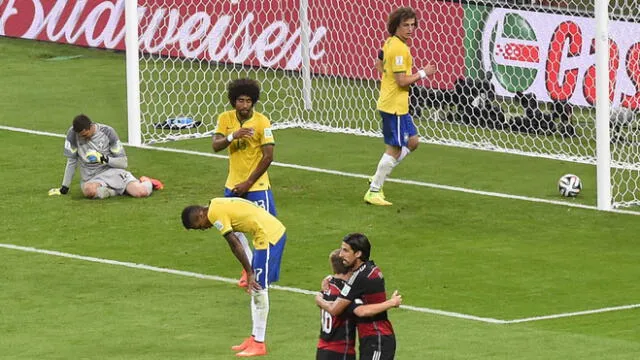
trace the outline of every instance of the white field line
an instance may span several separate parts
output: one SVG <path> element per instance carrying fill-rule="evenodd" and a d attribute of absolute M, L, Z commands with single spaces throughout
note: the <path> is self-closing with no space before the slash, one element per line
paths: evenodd
<path fill-rule="evenodd" d="M 55 256 L 98 263 L 151 271 L 215 281 L 235 284 L 238 280 L 213 275 L 209 275 L 186 271 L 158 267 L 142 264 L 78 255 L 56 251 L 0 243 L 0 248 L 36 253 Z M 401 305 L 400 308 L 411 311 L 426 313 L 449 317 L 494 324 L 511 324 L 547 320 L 616 311 L 626 310 L 640 308 L 640 304 L 627 305 L 575 312 L 548 315 L 510 320 L 502 320 L 428 308 L 418 307 L 406 305 Z M 272 289 L 302 294 L 309 295 L 315 295 L 318 291 L 313 291 L 291 287 L 272 285 Z"/>
<path fill-rule="evenodd" d="M 575 203 L 571 203 L 566 201 L 552 200 L 523 196 L 477 190 L 460 187 L 410 180 L 387 178 L 386 181 L 408 185 L 412 185 L 452 191 L 456 191 L 478 195 L 541 203 L 593 210 L 598 210 L 596 206 Z M 271 165 L 275 166 L 307 171 L 329 174 L 341 176 L 368 179 L 371 175 L 353 173 L 293 164 L 274 162 Z M 138 147 L 151 150 L 193 155 L 210 157 L 226 159 L 228 156 L 188 150 L 143 145 Z M 52 133 L 12 127 L 0 125 L 0 129 L 18 132 L 56 137 L 64 138 L 64 135 Z M 639 216 L 640 212 L 618 209 L 613 209 L 609 212 L 633 215 Z"/>
<path fill-rule="evenodd" d="M 561 318 L 595 314 L 607 312 L 626 310 L 640 308 L 640 304 L 633 304 L 629 305 L 626 305 L 597 309 L 574 312 L 548 315 L 518 319 L 509 320 L 504 323 L 511 324 L 529 322 L 556 319 Z"/>
<path fill-rule="evenodd" d="M 158 267 L 142 264 L 112 260 L 72 254 L 56 251 L 40 249 L 9 244 L 0 243 L 0 248 L 43 254 L 73 259 L 118 266 L 171 274 L 176 275 L 236 284 L 238 279 L 227 278 L 213 275 L 209 275 L 186 271 Z M 505 320 L 486 318 L 434 309 L 416 307 L 403 305 L 400 307 L 409 310 L 446 316 L 491 323 L 504 324 Z M 313 291 L 290 287 L 271 285 L 270 288 L 272 289 L 308 295 L 316 295 L 318 291 Z"/>

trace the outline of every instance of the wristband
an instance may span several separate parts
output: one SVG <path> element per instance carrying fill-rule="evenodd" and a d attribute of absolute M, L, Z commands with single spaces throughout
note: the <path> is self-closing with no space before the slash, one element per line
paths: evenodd
<path fill-rule="evenodd" d="M 425 71 L 421 69 L 418 71 L 418 75 L 419 74 L 421 79 L 423 79 L 427 77 L 427 75 Z"/>
<path fill-rule="evenodd" d="M 233 141 L 234 137 L 233 138 L 233 133 L 231 134 L 229 134 L 226 139 L 228 139 L 226 140 L 230 143 Z"/>

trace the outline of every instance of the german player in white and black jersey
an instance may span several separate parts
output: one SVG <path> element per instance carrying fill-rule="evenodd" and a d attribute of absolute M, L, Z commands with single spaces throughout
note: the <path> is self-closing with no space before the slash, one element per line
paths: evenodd
<path fill-rule="evenodd" d="M 387 315 L 387 309 L 400 306 L 403 298 L 395 291 L 390 299 L 386 300 L 386 294 L 384 278 L 379 268 L 369 259 L 371 248 L 370 242 L 364 234 L 353 233 L 347 235 L 343 240 L 340 250 L 340 256 L 344 265 L 352 270 L 352 275 L 344 286 L 338 298 L 332 302 L 323 299 L 322 294 L 316 295 L 316 304 L 324 310 L 334 316 L 342 314 L 353 304 L 360 305 L 352 309 L 356 317 L 356 323 L 359 340 L 359 346 L 360 360 L 389 360 L 394 359 L 396 346 L 394 331 Z"/>
<path fill-rule="evenodd" d="M 143 176 L 139 180 L 126 170 L 128 162 L 125 150 L 115 130 L 107 125 L 92 122 L 88 116 L 82 114 L 75 117 L 72 125 L 67 132 L 64 147 L 64 154 L 67 160 L 61 188 L 49 189 L 49 195 L 63 195 L 68 193 L 76 169 L 79 165 L 81 178 L 80 184 L 83 195 L 88 198 L 97 199 L 103 199 L 111 196 L 127 194 L 134 197 L 145 197 L 150 195 L 154 189 L 158 190 L 164 187 L 159 180 Z"/>

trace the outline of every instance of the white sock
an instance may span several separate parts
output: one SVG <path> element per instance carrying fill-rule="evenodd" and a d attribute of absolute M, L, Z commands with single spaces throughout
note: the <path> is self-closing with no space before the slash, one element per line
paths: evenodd
<path fill-rule="evenodd" d="M 397 163 L 396 159 L 392 156 L 386 153 L 384 153 L 381 158 L 378 165 L 377 170 L 374 176 L 370 185 L 370 191 L 376 192 L 380 191 L 388 175 L 390 174 Z"/>
<path fill-rule="evenodd" d="M 400 156 L 398 157 L 397 162 L 398 163 L 404 159 L 407 155 L 411 153 L 411 149 L 410 151 L 408 147 L 402 147 Z"/>
<path fill-rule="evenodd" d="M 233 232 L 240 241 L 250 264 L 252 263 L 253 253 L 253 252 L 249 244 L 249 242 L 244 233 L 240 232 Z"/>
<path fill-rule="evenodd" d="M 255 334 L 256 315 L 257 311 L 256 311 L 254 303 L 253 296 L 251 296 L 250 305 L 251 319 L 252 323 L 252 327 L 251 336 L 253 336 L 255 340 Z"/>
<path fill-rule="evenodd" d="M 264 289 L 257 291 L 252 292 L 252 309 L 253 329 L 252 334 L 254 335 L 255 341 L 262 342 L 266 341 L 265 340 L 268 314 L 269 312 L 269 304 L 268 289 Z"/>
<path fill-rule="evenodd" d="M 147 190 L 148 195 L 151 195 L 153 191 L 153 183 L 152 185 L 151 181 L 143 181 L 145 182 L 141 182 L 141 183 Z"/>
<path fill-rule="evenodd" d="M 96 191 L 96 194 L 94 198 L 99 199 L 104 199 L 112 196 L 116 196 L 117 194 L 114 190 L 106 186 L 99 186 Z"/>

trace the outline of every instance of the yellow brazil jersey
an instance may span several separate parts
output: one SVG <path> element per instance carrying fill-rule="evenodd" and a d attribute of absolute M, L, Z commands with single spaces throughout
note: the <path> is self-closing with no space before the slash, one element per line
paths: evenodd
<path fill-rule="evenodd" d="M 394 76 L 395 73 L 404 73 L 411 76 L 412 66 L 412 58 L 409 48 L 406 43 L 395 36 L 391 36 L 385 42 L 383 48 L 383 72 L 380 90 L 380 95 L 378 100 L 377 109 L 387 113 L 399 115 L 407 114 L 409 110 L 409 87 L 401 87 L 397 85 Z"/>
<path fill-rule="evenodd" d="M 249 138 L 235 139 L 229 146 L 229 173 L 225 184 L 225 188 L 232 189 L 238 184 L 247 180 L 250 175 L 256 168 L 262 158 L 262 146 L 269 144 L 275 144 L 269 119 L 264 115 L 255 111 L 251 118 L 241 123 L 236 114 L 236 110 L 230 110 L 219 115 L 216 128 L 215 133 L 224 135 L 225 137 L 234 132 L 242 127 L 254 129 L 253 136 Z M 248 191 L 266 190 L 270 188 L 268 173 L 266 171 L 253 185 Z"/>
<path fill-rule="evenodd" d="M 254 248 L 259 250 L 266 249 L 269 244 L 276 244 L 284 234 L 286 229 L 284 225 L 275 217 L 265 210 L 252 202 L 241 198 L 213 198 L 209 205 L 208 218 L 215 228 L 218 229 L 223 236 L 231 231 L 244 233 L 252 236 Z"/>

